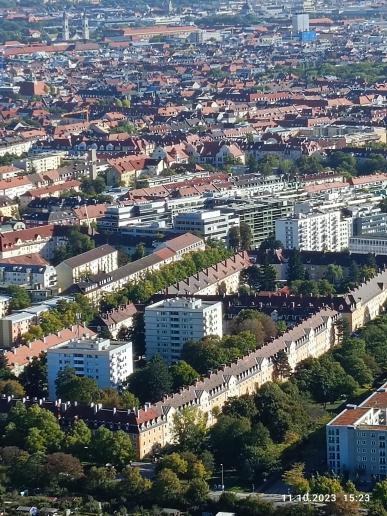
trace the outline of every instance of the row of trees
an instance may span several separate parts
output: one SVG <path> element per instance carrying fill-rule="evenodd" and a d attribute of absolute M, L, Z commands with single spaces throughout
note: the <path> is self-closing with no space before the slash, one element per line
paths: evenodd
<path fill-rule="evenodd" d="M 74 301 L 69 301 L 61 300 L 56 304 L 55 308 L 41 314 L 40 318 L 39 325 L 32 325 L 27 333 L 20 337 L 21 343 L 28 343 L 41 338 L 50 334 L 55 333 L 65 328 L 71 327 L 73 325 L 82 323 L 87 324 L 95 317 L 96 313 L 95 309 L 85 297 L 77 294 Z"/>
<path fill-rule="evenodd" d="M 108 295 L 101 303 L 101 310 L 106 311 L 122 304 L 126 304 L 130 301 L 144 303 L 148 301 L 157 292 L 223 260 L 231 256 L 231 252 L 218 242 L 210 243 L 205 251 L 196 252 L 186 255 L 176 263 L 165 265 L 156 271 L 148 272 L 141 282 L 128 284 L 127 286 L 118 292 Z"/>
<path fill-rule="evenodd" d="M 251 229 L 249 225 L 243 222 L 241 222 L 239 226 L 234 226 L 229 230 L 228 239 L 228 243 L 231 248 L 235 250 L 239 250 L 240 249 L 245 250 L 249 250 L 251 246 L 252 240 L 252 233 Z"/>
<path fill-rule="evenodd" d="M 346 273 L 341 265 L 332 264 L 328 265 L 322 279 L 318 281 L 310 280 L 309 275 L 302 261 L 300 252 L 297 250 L 292 250 L 289 255 L 287 273 L 287 277 L 292 293 L 296 294 L 313 295 L 321 294 L 322 295 L 328 295 L 338 293 L 342 293 L 354 288 L 363 281 L 367 281 L 377 273 L 377 264 L 373 255 L 368 255 L 365 265 L 359 266 L 356 261 L 352 260 Z"/>
<path fill-rule="evenodd" d="M 340 151 L 335 151 L 326 157 L 316 154 L 309 156 L 303 156 L 294 161 L 281 158 L 275 154 L 271 154 L 260 159 L 256 159 L 251 153 L 246 162 L 249 173 L 260 173 L 264 175 L 269 175 L 276 172 L 292 176 L 315 174 L 322 172 L 327 168 L 332 169 L 345 176 L 349 177 L 387 171 L 387 160 L 382 153 L 378 153 L 375 148 L 375 152 L 370 154 L 368 158 L 364 159 L 357 159 L 351 154 Z"/>
<path fill-rule="evenodd" d="M 232 334 L 221 338 L 216 336 L 207 336 L 198 341 L 190 341 L 184 344 L 181 357 L 197 371 L 201 374 L 207 374 L 209 370 L 213 370 L 218 369 L 221 365 L 235 360 L 262 346 L 266 339 L 276 336 L 277 332 L 277 327 L 271 318 L 262 313 L 255 310 L 242 310 L 232 322 L 229 329 Z"/>

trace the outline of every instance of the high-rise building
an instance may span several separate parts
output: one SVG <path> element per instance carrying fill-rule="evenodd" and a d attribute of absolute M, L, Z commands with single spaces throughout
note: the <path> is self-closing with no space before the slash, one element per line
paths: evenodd
<path fill-rule="evenodd" d="M 76 375 L 91 378 L 95 380 L 99 388 L 118 387 L 133 371 L 132 342 L 118 342 L 107 339 L 96 339 L 80 338 L 47 350 L 48 388 L 50 399 L 55 399 L 56 393 L 56 389 L 55 382 L 59 372 L 68 367 L 74 370 Z"/>
<path fill-rule="evenodd" d="M 294 14 L 292 20 L 293 32 L 297 34 L 300 33 L 309 31 L 310 26 L 309 25 L 309 14 L 307 13 L 296 13 L 298 14 Z"/>
<path fill-rule="evenodd" d="M 70 39 L 69 22 L 69 16 L 67 12 L 65 11 L 63 14 L 63 38 L 66 42 L 67 41 Z"/>
<path fill-rule="evenodd" d="M 200 299 L 174 298 L 155 303 L 145 308 L 144 319 L 145 324 L 146 354 L 148 359 L 157 354 L 169 363 L 179 360 L 184 343 L 191 340 L 199 340 L 205 336 L 212 335 L 222 336 L 222 303 L 205 301 Z"/>

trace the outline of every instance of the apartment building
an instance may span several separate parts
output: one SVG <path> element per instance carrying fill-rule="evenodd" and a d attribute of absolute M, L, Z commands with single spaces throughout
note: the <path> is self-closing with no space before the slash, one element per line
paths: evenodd
<path fill-rule="evenodd" d="M 100 388 L 117 387 L 133 372 L 132 342 L 124 342 L 110 341 L 110 339 L 96 339 L 84 338 L 82 339 L 76 339 L 47 350 L 48 390 L 50 399 L 55 399 L 56 393 L 55 381 L 59 372 L 68 367 L 72 368 L 77 375 L 94 379 Z"/>
<path fill-rule="evenodd" d="M 28 173 L 34 172 L 39 174 L 51 170 L 55 170 L 60 167 L 63 155 L 62 153 L 48 153 L 29 157 L 25 159 L 14 162 L 16 166 L 23 169 Z"/>
<path fill-rule="evenodd" d="M 34 188 L 34 185 L 30 179 L 26 176 L 11 177 L 13 178 L 4 179 L 0 181 L 0 195 L 9 197 L 10 199 L 14 199 L 18 198 L 22 196 L 27 192 Z"/>
<path fill-rule="evenodd" d="M 0 261 L 0 284 L 4 285 L 20 285 L 37 289 L 42 289 L 55 287 L 57 283 L 57 276 L 55 268 L 51 265 L 29 264 L 23 264 L 1 263 Z"/>
<path fill-rule="evenodd" d="M 59 226 L 49 225 L 42 226 L 14 231 L 10 231 L 6 233 L 0 234 L 0 259 L 5 258 L 9 258 L 37 253 L 47 260 L 51 259 L 57 246 L 67 243 L 67 235 L 66 237 L 67 228 Z"/>
<path fill-rule="evenodd" d="M 22 311 L 20 312 L 16 312 L 0 319 L 0 332 L 2 347 L 9 347 L 18 341 L 18 339 L 28 332 L 30 327 L 38 322 L 35 315 L 26 311 Z"/>
<path fill-rule="evenodd" d="M 235 215 L 232 211 L 222 210 L 212 210 L 208 211 L 181 213 L 176 215 L 173 222 L 173 226 L 176 231 L 192 232 L 195 231 L 200 233 L 206 239 L 211 239 L 227 241 L 230 229 L 235 226 L 239 226 L 240 222 L 239 216 Z"/>
<path fill-rule="evenodd" d="M 349 405 L 337 416 L 330 421 L 326 426 L 327 466 L 338 475 L 347 474 L 351 477 L 359 477 L 364 480 L 380 480 L 386 478 L 387 426 L 387 383 L 386 383 L 359 405 Z"/>
<path fill-rule="evenodd" d="M 166 288 L 165 291 L 159 292 L 171 295 L 187 296 L 195 294 L 199 295 L 215 295 L 221 292 L 226 294 L 230 294 L 238 292 L 240 281 L 240 273 L 251 265 L 251 262 L 247 252 L 240 252 L 229 258 L 193 275 L 188 278 Z"/>
<path fill-rule="evenodd" d="M 265 200 L 253 202 L 246 199 L 242 200 L 238 200 L 227 205 L 229 209 L 233 211 L 235 215 L 239 217 L 240 222 L 246 223 L 251 229 L 252 238 L 251 247 L 258 248 L 262 242 L 274 233 L 275 229 L 275 221 L 290 215 L 293 211 L 293 202 L 286 200 Z"/>
<path fill-rule="evenodd" d="M 155 355 L 159 355 L 169 364 L 179 360 L 183 346 L 188 341 L 193 340 L 197 341 L 208 335 L 215 335 L 222 337 L 223 333 L 222 328 L 222 303 L 202 301 L 201 299 L 179 298 L 174 298 L 155 303 L 146 307 L 144 315 L 146 348 L 146 355 L 149 360 Z"/>
<path fill-rule="evenodd" d="M 58 286 L 63 290 L 67 289 L 73 284 L 89 276 L 101 273 L 110 273 L 118 268 L 118 251 L 110 245 L 106 244 L 81 254 L 65 260 L 56 267 L 58 282 Z"/>
<path fill-rule="evenodd" d="M 275 238 L 281 241 L 285 249 L 298 249 L 302 251 L 341 251 L 348 248 L 352 225 L 352 218 L 343 218 L 340 211 L 323 212 L 313 211 L 314 212 L 303 213 L 299 212 L 287 218 L 282 218 L 275 221 Z"/>
<path fill-rule="evenodd" d="M 175 253 L 175 260 L 180 259 L 184 255 L 188 253 L 201 251 L 205 251 L 205 244 L 203 239 L 199 237 L 188 232 L 184 234 L 169 240 L 158 245 L 155 249 L 155 251 L 159 251 L 162 249 L 167 249 Z"/>
<path fill-rule="evenodd" d="M 20 136 L 16 136 L 12 137 L 7 137 L 0 139 L 0 157 L 1 157 L 7 154 L 12 155 L 20 156 L 23 154 L 28 152 L 31 148 L 33 143 L 34 143 L 35 139 L 27 139 Z"/>
<path fill-rule="evenodd" d="M 91 302 L 96 303 L 107 293 L 116 291 L 123 287 L 130 282 L 136 282 L 141 280 L 147 272 L 151 272 L 157 270 L 164 265 L 171 263 L 179 259 L 185 254 L 202 248 L 203 242 L 201 239 L 189 234 L 184 234 L 177 238 L 166 241 L 161 249 L 156 250 L 151 254 L 133 262 L 131 262 L 109 273 L 103 273 L 93 276 L 92 275 L 86 280 L 73 285 L 74 292 L 79 292 L 86 296 Z"/>
<path fill-rule="evenodd" d="M 128 303 L 128 304 L 120 306 L 105 313 L 100 314 L 97 318 L 95 326 L 97 329 L 99 325 L 103 329 L 108 330 L 113 339 L 116 339 L 120 330 L 124 328 L 128 329 L 132 327 L 134 318 L 137 312 L 136 306 L 132 303 Z"/>
<path fill-rule="evenodd" d="M 0 317 L 4 317 L 8 313 L 9 307 L 10 302 L 12 298 L 10 296 L 4 295 L 0 295 Z"/>
<path fill-rule="evenodd" d="M 46 352 L 50 348 L 70 342 L 78 338 L 96 338 L 97 334 L 88 328 L 82 325 L 75 325 L 73 326 L 62 330 L 57 333 L 49 335 L 31 342 L 29 344 L 11 348 L 11 350 L 6 352 L 5 354 L 7 361 L 8 367 L 13 374 L 19 376 L 27 365 L 31 362 L 33 358 L 38 358 L 42 353 Z"/>

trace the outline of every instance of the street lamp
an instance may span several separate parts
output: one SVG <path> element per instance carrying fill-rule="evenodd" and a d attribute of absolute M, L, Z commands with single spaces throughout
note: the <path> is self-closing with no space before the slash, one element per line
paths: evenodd
<path fill-rule="evenodd" d="M 221 468 L 221 490 L 224 491 L 224 468 L 223 464 L 220 464 Z"/>

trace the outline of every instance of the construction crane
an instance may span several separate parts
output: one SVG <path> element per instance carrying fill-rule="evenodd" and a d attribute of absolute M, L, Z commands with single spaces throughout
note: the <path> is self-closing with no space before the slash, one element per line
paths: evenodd
<path fill-rule="evenodd" d="M 88 122 L 89 122 L 89 109 L 87 108 L 80 110 L 62 114 L 61 117 L 62 119 L 67 118 L 71 118 L 72 115 L 85 114 L 87 115 L 83 118 Z"/>

